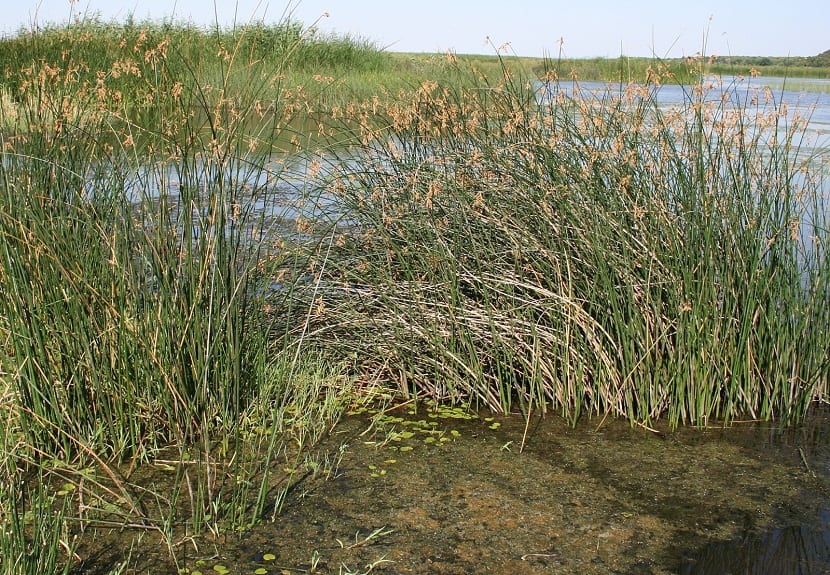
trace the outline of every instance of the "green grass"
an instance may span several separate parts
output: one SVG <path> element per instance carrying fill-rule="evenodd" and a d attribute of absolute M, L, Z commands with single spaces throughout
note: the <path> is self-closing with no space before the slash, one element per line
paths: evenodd
<path fill-rule="evenodd" d="M 698 58 L 687 61 L 676 59 L 667 59 L 619 57 L 615 59 L 598 58 L 588 59 L 550 59 L 537 63 L 533 71 L 540 77 L 546 77 L 556 80 L 600 81 L 620 84 L 637 83 L 652 83 L 658 79 L 663 83 L 678 84 L 693 84 L 699 77 L 700 71 Z"/>
<path fill-rule="evenodd" d="M 661 59 L 623 56 L 618 58 L 566 59 L 553 59 L 547 62 L 537 61 L 528 61 L 535 73 L 540 76 L 551 72 L 558 80 L 569 80 L 575 78 L 582 81 L 598 81 L 627 84 L 631 82 L 646 83 L 658 77 L 663 83 L 678 84 L 693 84 L 703 75 L 720 75 L 751 76 L 758 75 L 785 78 L 807 78 L 826 79 L 830 78 L 830 66 L 805 66 L 798 63 L 767 59 L 727 58 L 703 59 L 699 58 L 679 59 Z"/>
<path fill-rule="evenodd" d="M 826 66 L 816 67 L 806 67 L 786 65 L 777 65 L 755 66 L 727 63 L 715 62 L 711 67 L 709 71 L 714 74 L 733 75 L 740 75 L 749 76 L 755 74 L 759 74 L 765 76 L 785 78 L 807 78 L 830 79 L 830 67 Z"/>

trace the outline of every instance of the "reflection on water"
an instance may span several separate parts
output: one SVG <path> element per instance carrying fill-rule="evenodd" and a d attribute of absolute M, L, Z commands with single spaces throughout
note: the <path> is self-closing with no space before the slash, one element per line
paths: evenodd
<path fill-rule="evenodd" d="M 310 159 L 300 156 L 284 156 L 269 158 L 259 158 L 255 161 L 248 159 L 232 159 L 219 166 L 203 162 L 183 175 L 181 167 L 176 164 L 145 166 L 135 172 L 126 185 L 127 198 L 136 205 L 145 202 L 155 204 L 164 197 L 170 207 L 178 207 L 181 199 L 185 197 L 203 201 L 212 199 L 208 193 L 197 194 L 198 189 L 205 190 L 221 183 L 226 191 L 221 197 L 230 202 L 240 202 L 248 218 L 253 221 L 263 218 L 268 222 L 295 222 L 299 219 L 322 221 L 335 221 L 338 215 L 333 198 L 325 193 L 321 178 L 324 174 L 309 169 Z M 210 205 L 195 205 L 194 217 L 204 216 L 203 211 Z M 183 185 L 191 186 L 192 190 L 182 190 Z"/>
<path fill-rule="evenodd" d="M 825 150 L 830 146 L 830 80 L 821 79 L 797 80 L 790 81 L 782 78 L 721 76 L 707 79 L 703 84 L 707 89 L 704 98 L 708 102 L 722 103 L 728 107 L 742 107 L 749 115 L 753 112 L 767 112 L 773 109 L 787 110 L 780 127 L 784 128 L 796 117 L 810 120 L 803 140 L 800 144 L 806 151 Z M 590 98 L 625 93 L 626 85 L 600 82 L 583 82 L 559 81 L 555 87 L 540 88 L 541 93 L 563 92 L 568 95 Z M 691 86 L 666 84 L 651 90 L 650 95 L 660 107 L 686 106 L 693 98 Z M 782 103 L 787 105 L 781 109 Z"/>
<path fill-rule="evenodd" d="M 800 526 L 790 526 L 772 529 L 761 537 L 753 537 L 749 535 L 737 540 L 712 543 L 691 558 L 686 559 L 680 571 L 681 575 L 704 575 L 727 574 L 762 575 L 816 575 L 830 573 L 830 532 L 827 528 L 830 523 L 830 514 L 826 509 L 822 511 L 823 530 Z"/>
<path fill-rule="evenodd" d="M 801 523 L 785 523 L 764 529 L 760 534 L 746 532 L 735 538 L 711 543 L 684 558 L 680 571 L 682 575 L 738 574 L 753 575 L 776 575 L 780 574 L 811 575 L 830 573 L 830 501 L 824 500 L 812 514 L 803 516 Z M 774 426 L 759 426 L 756 432 L 755 444 L 768 452 L 786 448 L 797 452 L 807 473 L 830 480 L 830 417 L 825 409 L 816 414 L 797 429 L 779 429 Z M 752 432 L 748 432 L 741 441 L 750 446 L 753 442 Z"/>

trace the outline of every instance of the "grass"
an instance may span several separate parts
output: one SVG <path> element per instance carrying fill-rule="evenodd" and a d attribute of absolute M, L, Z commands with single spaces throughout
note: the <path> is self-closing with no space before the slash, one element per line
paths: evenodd
<path fill-rule="evenodd" d="M 806 125 L 763 97 L 739 99 L 735 89 L 713 102 L 702 83 L 690 84 L 686 104 L 669 110 L 657 105 L 656 89 L 685 75 L 666 62 L 597 64 L 595 74 L 613 73 L 614 88 L 577 100 L 556 85 L 540 103 L 535 77 L 572 79 L 563 61 L 383 53 L 362 39 L 319 36 L 294 23 L 207 31 L 170 23 L 110 24 L 92 20 L 3 38 L 0 101 L 0 367 L 2 377 L 0 451 L 0 570 L 8 574 L 88 568 L 77 554 L 89 536 L 113 528 L 158 535 L 174 564 L 193 541 L 222 537 L 276 516 L 294 486 L 308 474 L 327 473 L 332 459 L 309 452 L 349 405 L 383 394 L 494 408 L 557 411 L 574 421 L 587 414 L 622 416 L 642 426 L 666 416 L 674 426 L 750 417 L 796 422 L 827 395 L 828 285 L 826 165 L 800 141 Z"/>
<path fill-rule="evenodd" d="M 68 573 L 72 564 L 66 557 L 73 553 L 76 542 L 70 534 L 70 520 L 69 499 L 65 496 L 52 493 L 38 479 L 44 480 L 44 473 L 29 485 L 19 482 L 8 482 L 4 480 L 13 475 L 13 470 L 3 469 L 4 482 L 0 486 L 0 516 L 3 520 L 0 533 L 0 573 L 6 575 L 56 573 Z M 4 457 L 3 465 L 8 465 L 8 458 Z"/>
<path fill-rule="evenodd" d="M 759 74 L 764 76 L 788 78 L 813 78 L 826 79 L 830 78 L 830 68 L 823 66 L 803 67 L 788 65 L 773 65 L 753 66 L 729 63 L 727 58 L 727 62 L 715 62 L 712 66 L 710 70 L 712 74 L 733 75 L 742 75 L 749 76 L 755 74 Z"/>
<path fill-rule="evenodd" d="M 616 59 L 597 58 L 589 59 L 551 59 L 538 62 L 533 71 L 540 77 L 546 77 L 552 80 L 572 80 L 611 82 L 621 84 L 652 82 L 657 79 L 664 83 L 681 84 L 694 83 L 700 74 L 700 59 L 680 60 L 660 60 L 652 58 L 632 58 L 622 56 Z"/>

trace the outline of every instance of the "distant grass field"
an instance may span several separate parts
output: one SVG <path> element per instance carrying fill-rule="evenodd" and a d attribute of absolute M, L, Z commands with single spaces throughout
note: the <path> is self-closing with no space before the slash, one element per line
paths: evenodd
<path fill-rule="evenodd" d="M 553 57 L 523 58 L 494 53 L 490 55 L 397 53 L 382 51 L 370 40 L 309 32 L 299 23 L 243 26 L 239 28 L 208 30 L 184 24 L 131 21 L 125 25 L 92 19 L 68 26 L 53 26 L 0 39 L 2 73 L 0 99 L 7 119 L 18 116 L 11 104 L 29 84 L 24 74 L 18 74 L 26 62 L 47 64 L 53 69 L 75 74 L 78 88 L 90 89 L 103 80 L 122 94 L 145 89 L 150 76 L 135 84 L 143 64 L 163 61 L 171 76 L 183 80 L 195 76 L 218 85 L 242 87 L 252 79 L 247 74 L 255 70 L 254 82 L 264 99 L 275 99 L 279 90 L 299 87 L 315 100 L 315 106 L 324 108 L 413 88 L 428 80 L 457 85 L 471 85 L 482 77 L 495 77 L 505 72 L 526 80 L 577 80 L 622 83 L 693 83 L 704 74 L 759 75 L 795 78 L 830 78 L 830 66 L 815 66 L 819 60 L 806 58 L 692 58 L 688 59 L 614 58 L 564 59 Z M 140 97 L 126 102 L 128 114 L 140 107 Z M 84 62 L 72 70 L 63 69 L 62 61 Z"/>

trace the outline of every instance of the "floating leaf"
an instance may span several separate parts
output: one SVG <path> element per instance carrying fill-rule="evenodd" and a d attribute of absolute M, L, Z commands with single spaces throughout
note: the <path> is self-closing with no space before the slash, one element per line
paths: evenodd
<path fill-rule="evenodd" d="M 55 493 L 59 496 L 65 496 L 67 495 L 76 489 L 75 485 L 69 482 L 61 484 L 61 489 Z"/>

